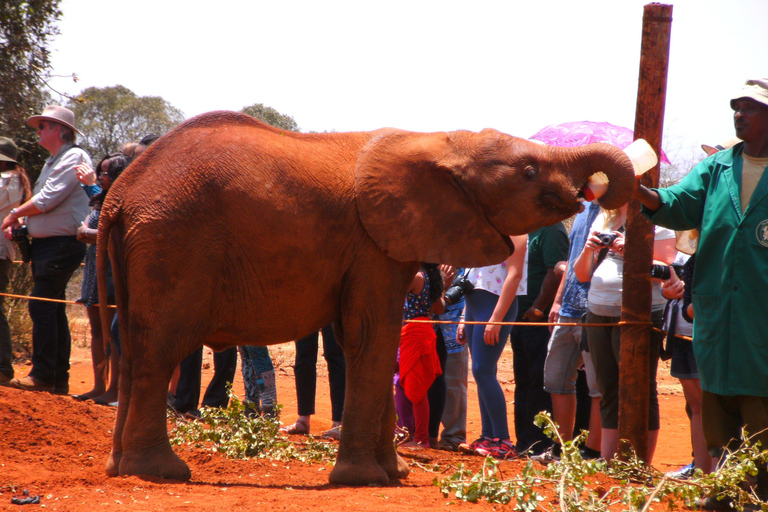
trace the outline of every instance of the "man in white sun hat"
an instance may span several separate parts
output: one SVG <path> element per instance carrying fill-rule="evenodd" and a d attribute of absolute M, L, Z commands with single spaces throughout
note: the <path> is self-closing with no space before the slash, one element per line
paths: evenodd
<path fill-rule="evenodd" d="M 742 141 L 705 159 L 677 184 L 667 188 L 650 190 L 640 185 L 635 195 L 643 203 L 643 212 L 656 224 L 677 230 L 700 230 L 692 288 L 695 317 L 693 343 L 702 391 L 702 409 L 704 437 L 710 454 L 718 458 L 725 448 L 732 449 L 740 443 L 742 427 L 764 447 L 768 446 L 768 345 L 765 334 L 768 330 L 768 318 L 765 314 L 765 303 L 768 296 L 768 177 L 764 174 L 768 167 L 768 78 L 747 81 L 739 93 L 730 100 L 736 136 Z M 768 469 L 760 464 L 757 477 L 757 495 L 768 501 Z M 716 496 L 712 496 L 705 505 L 715 505 Z"/>
<path fill-rule="evenodd" d="M 3 220 L 2 228 L 7 239 L 13 236 L 12 230 L 26 224 L 31 241 L 31 260 L 34 285 L 31 295 L 39 298 L 65 299 L 65 290 L 70 279 L 85 257 L 86 245 L 76 239 L 77 230 L 89 212 L 88 199 L 75 174 L 75 167 L 81 164 L 93 165 L 87 153 L 75 145 L 76 130 L 74 112 L 61 106 L 47 106 L 41 115 L 31 116 L 26 123 L 37 130 L 38 143 L 51 153 L 34 185 L 32 198 L 11 211 Z M 69 361 L 71 346 L 71 337 L 64 303 L 30 300 L 29 311 L 33 324 L 33 345 L 32 368 L 28 376 L 13 379 L 6 384 L 20 389 L 67 394 L 69 387 Z"/>

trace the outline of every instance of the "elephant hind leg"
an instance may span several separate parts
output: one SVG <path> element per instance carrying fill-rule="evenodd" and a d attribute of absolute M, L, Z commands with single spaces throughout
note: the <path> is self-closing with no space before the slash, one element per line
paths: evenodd
<path fill-rule="evenodd" d="M 124 340 L 123 345 L 123 350 L 124 354 L 120 357 L 120 376 L 118 388 L 118 405 L 115 425 L 113 429 L 113 442 L 112 449 L 106 464 L 106 474 L 111 477 L 120 476 L 119 468 L 121 461 L 123 451 L 122 444 L 122 437 L 125 425 L 127 415 L 131 400 L 132 374 L 132 366 L 130 360 L 130 347 Z M 121 339 L 128 340 L 127 336 L 123 335 Z"/>
<path fill-rule="evenodd" d="M 167 425 L 167 390 L 174 368 L 183 357 L 184 353 L 171 351 L 161 340 L 173 340 L 177 337 L 156 328 L 151 330 L 130 329 L 141 334 L 134 336 L 122 356 L 120 392 L 118 403 L 118 417 L 112 454 L 108 466 L 108 473 L 114 473 L 116 468 L 119 475 L 149 476 L 175 480 L 188 480 L 192 477 L 189 467 L 173 452 L 168 438 Z M 193 335 L 178 328 L 178 338 L 193 340 Z M 149 350 L 131 350 L 138 347 L 150 347 Z"/>
<path fill-rule="evenodd" d="M 157 446 L 131 450 L 124 453 L 120 461 L 119 474 L 124 475 L 147 476 L 173 480 L 186 481 L 191 478 L 191 472 L 187 464 L 174 453 L 169 443 L 165 442 Z"/>

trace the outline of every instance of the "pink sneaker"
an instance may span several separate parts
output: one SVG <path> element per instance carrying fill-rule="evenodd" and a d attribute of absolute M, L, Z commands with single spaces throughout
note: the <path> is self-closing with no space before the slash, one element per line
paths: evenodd
<path fill-rule="evenodd" d="M 460 443 L 457 448 L 459 452 L 467 454 L 474 454 L 476 449 L 480 444 L 490 440 L 483 437 L 481 437 L 470 443 Z"/>
<path fill-rule="evenodd" d="M 482 456 L 491 456 L 496 459 L 505 460 L 516 458 L 517 454 L 514 444 L 509 441 L 499 441 L 498 439 L 491 442 L 491 444 L 484 446 L 479 446 L 475 453 Z"/>

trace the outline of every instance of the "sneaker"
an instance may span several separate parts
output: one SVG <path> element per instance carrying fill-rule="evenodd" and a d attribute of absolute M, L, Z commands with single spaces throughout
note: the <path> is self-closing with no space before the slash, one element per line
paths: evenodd
<path fill-rule="evenodd" d="M 560 449 L 558 449 L 554 446 L 552 446 L 542 453 L 540 454 L 531 456 L 531 460 L 537 462 L 547 465 L 551 463 L 560 461 Z M 555 446 L 559 448 L 559 444 Z"/>
<path fill-rule="evenodd" d="M 499 439 L 493 439 L 485 438 L 479 443 L 475 447 L 473 454 L 481 456 L 487 456 L 492 447 L 498 443 Z"/>
<path fill-rule="evenodd" d="M 506 441 L 492 440 L 478 446 L 475 451 L 475 454 L 486 457 L 491 456 L 496 459 L 503 460 L 512 459 L 517 457 L 517 452 L 513 443 Z"/>
<path fill-rule="evenodd" d="M 459 452 L 467 454 L 474 454 L 477 447 L 483 442 L 490 441 L 483 437 L 481 437 L 470 443 L 460 443 L 457 448 Z"/>
<path fill-rule="evenodd" d="M 696 469 L 693 463 L 690 464 L 678 470 L 666 473 L 667 477 L 681 480 L 687 480 L 693 477 Z"/>

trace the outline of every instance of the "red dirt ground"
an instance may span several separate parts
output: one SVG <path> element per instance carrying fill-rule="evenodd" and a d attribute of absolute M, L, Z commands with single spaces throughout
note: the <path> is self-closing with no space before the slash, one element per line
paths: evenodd
<path fill-rule="evenodd" d="M 502 505 L 464 503 L 452 497 L 444 498 L 432 482 L 434 478 L 451 475 L 459 462 L 478 470 L 480 458 L 434 450 L 422 451 L 423 462 L 440 465 L 444 470 L 442 474 L 429 473 L 415 464 L 408 479 L 383 487 L 344 487 L 328 484 L 329 466 L 294 462 L 229 460 L 219 455 L 187 447 L 175 449 L 192 469 L 192 481 L 182 483 L 126 477 L 107 478 L 103 468 L 111 445 L 111 433 L 116 409 L 74 401 L 70 397 L 0 388 L 0 510 L 25 510 L 10 502 L 25 489 L 32 495 L 40 495 L 42 506 L 49 510 L 66 511 L 98 510 L 107 512 L 122 510 L 162 511 L 185 510 L 221 511 L 238 509 L 259 511 L 272 510 L 403 510 L 417 507 L 421 510 L 512 510 Z M 662 471 L 668 471 L 690 462 L 692 456 L 681 388 L 669 375 L 668 365 L 661 363 L 659 375 L 662 428 L 653 466 Z M 283 423 L 295 421 L 296 403 L 292 368 L 293 344 L 270 348 L 277 367 L 279 402 L 283 404 Z M 73 348 L 72 361 L 71 394 L 90 391 L 92 379 L 89 349 Z M 330 427 L 330 409 L 325 364 L 318 364 L 319 378 L 317 404 L 318 414 L 313 417 L 312 432 L 318 434 Z M 509 399 L 508 408 L 512 411 L 512 354 L 508 348 L 498 374 Z M 474 383 L 470 381 L 469 438 L 478 437 L 480 423 Z M 508 461 L 500 465 L 505 475 L 520 474 L 524 461 Z M 239 369 L 234 392 L 243 397 L 242 381 Z M 209 362 L 202 377 L 206 386 L 211 372 Z M 18 377 L 26 375 L 29 367 L 16 367 Z M 546 509 L 557 510 L 556 501 L 545 502 Z"/>

